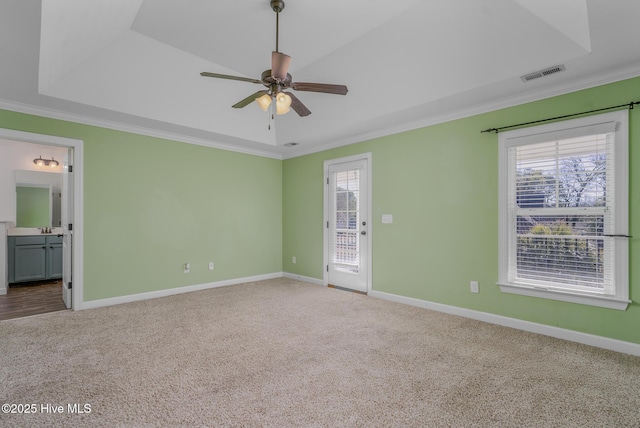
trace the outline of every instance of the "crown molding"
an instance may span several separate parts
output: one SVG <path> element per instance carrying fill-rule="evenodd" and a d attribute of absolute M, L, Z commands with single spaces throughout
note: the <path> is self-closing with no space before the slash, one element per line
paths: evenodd
<path fill-rule="evenodd" d="M 490 112 L 533 102 L 621 81 L 640 76 L 640 64 L 636 64 L 611 72 L 594 75 L 584 78 L 553 85 L 532 91 L 528 91 L 511 97 L 506 97 L 459 110 L 454 113 L 426 117 L 419 120 L 407 122 L 394 127 L 390 127 L 333 141 L 332 143 L 315 146 L 306 149 L 301 147 L 289 155 L 283 153 L 283 159 L 289 159 L 332 149 L 348 145 L 422 128 Z"/>
<path fill-rule="evenodd" d="M 635 64 L 612 72 L 603 73 L 526 92 L 510 97 L 506 97 L 459 110 L 453 113 L 434 115 L 382 129 L 334 140 L 330 143 L 315 145 L 309 148 L 299 147 L 293 152 L 280 154 L 265 150 L 251 149 L 220 142 L 139 126 L 125 124 L 120 122 L 96 118 L 74 113 L 7 100 L 0 99 L 0 109 L 99 127 L 180 142 L 251 155 L 281 160 L 293 158 L 307 155 L 421 128 L 524 104 L 624 80 L 640 76 L 640 64 Z"/>
<path fill-rule="evenodd" d="M 87 125 L 142 135 L 202 146 L 229 151 L 281 160 L 282 158 L 281 154 L 261 150 L 245 148 L 210 140 L 192 137 L 180 134 L 157 130 L 145 127 L 130 125 L 119 122 L 95 118 L 73 113 L 6 100 L 0 99 L 0 109 L 21 113 L 39 116 L 47 118 L 67 121 Z"/>

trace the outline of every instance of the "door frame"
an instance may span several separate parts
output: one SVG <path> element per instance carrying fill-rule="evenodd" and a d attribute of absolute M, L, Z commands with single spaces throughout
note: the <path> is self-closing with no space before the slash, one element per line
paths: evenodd
<path fill-rule="evenodd" d="M 73 168 L 72 178 L 74 187 L 73 192 L 73 224 L 74 232 L 72 238 L 73 256 L 72 279 L 73 277 L 72 298 L 72 310 L 82 310 L 83 302 L 83 208 L 83 140 L 72 139 L 63 137 L 20 131 L 4 128 L 0 128 L 0 139 L 44 145 L 73 148 Z"/>
<path fill-rule="evenodd" d="M 373 216 L 372 209 L 372 152 L 366 152 L 361 154 L 326 160 L 324 161 L 323 198 L 323 285 L 328 287 L 329 283 L 328 267 L 329 263 L 329 235 L 328 224 L 330 216 L 329 209 L 329 190 L 328 186 L 329 172 L 329 166 L 349 162 L 366 160 L 367 166 L 367 172 L 366 176 L 367 184 L 367 216 L 366 220 L 368 226 L 367 231 L 368 235 L 367 244 L 367 267 L 366 271 L 367 279 L 366 281 L 367 293 L 372 292 L 372 264 L 373 224 L 371 220 Z"/>

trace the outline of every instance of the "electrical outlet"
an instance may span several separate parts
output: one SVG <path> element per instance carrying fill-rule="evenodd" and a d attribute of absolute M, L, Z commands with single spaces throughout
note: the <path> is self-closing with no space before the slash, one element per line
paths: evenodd
<path fill-rule="evenodd" d="M 472 293 L 479 293 L 479 285 L 477 281 L 471 281 L 470 284 L 470 289 Z"/>
<path fill-rule="evenodd" d="M 183 265 L 184 271 L 184 273 L 189 273 L 190 271 L 190 263 L 186 263 Z"/>
<path fill-rule="evenodd" d="M 212 261 L 213 262 L 209 262 L 208 267 L 209 270 L 214 270 L 214 262 Z"/>
<path fill-rule="evenodd" d="M 292 256 L 292 263 L 295 264 L 296 264 L 296 256 Z"/>

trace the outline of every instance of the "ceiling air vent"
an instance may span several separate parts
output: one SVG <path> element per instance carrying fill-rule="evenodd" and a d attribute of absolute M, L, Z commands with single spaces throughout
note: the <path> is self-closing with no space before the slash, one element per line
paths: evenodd
<path fill-rule="evenodd" d="M 564 65 L 556 65 L 539 71 L 527 74 L 528 75 L 521 76 L 521 81 L 526 82 L 552 74 L 566 70 Z"/>

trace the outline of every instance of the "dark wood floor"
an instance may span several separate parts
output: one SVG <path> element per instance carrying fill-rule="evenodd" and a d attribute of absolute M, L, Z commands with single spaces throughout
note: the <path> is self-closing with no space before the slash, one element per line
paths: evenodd
<path fill-rule="evenodd" d="M 63 310 L 66 310 L 62 297 L 62 281 L 54 281 L 56 282 L 36 283 L 31 283 L 27 285 L 14 286 L 10 286 L 6 295 L 0 295 L 0 320 L 4 320 L 45 313 Z"/>

